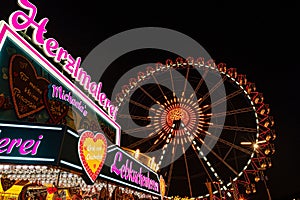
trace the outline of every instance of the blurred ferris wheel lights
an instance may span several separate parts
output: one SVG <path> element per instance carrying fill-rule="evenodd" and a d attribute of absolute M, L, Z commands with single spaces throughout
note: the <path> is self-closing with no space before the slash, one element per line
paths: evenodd
<path fill-rule="evenodd" d="M 239 144 L 244 145 L 253 145 L 254 148 L 258 148 L 260 143 L 261 144 L 268 142 L 266 141 L 268 140 L 260 140 L 262 141 L 254 142 L 244 141 Z"/>
<path fill-rule="evenodd" d="M 254 150 L 258 149 L 259 147 L 258 143 L 254 143 L 253 146 Z"/>

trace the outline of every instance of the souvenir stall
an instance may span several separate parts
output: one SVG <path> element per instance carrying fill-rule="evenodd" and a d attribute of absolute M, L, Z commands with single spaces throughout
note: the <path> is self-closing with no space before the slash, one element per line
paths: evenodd
<path fill-rule="evenodd" d="M 48 18 L 44 18 L 36 22 L 34 14 L 37 8 L 26 0 L 19 0 L 20 7 L 29 9 L 11 13 L 9 24 L 4 21 L 0 21 L 0 175 L 1 179 L 0 190 L 0 200 L 13 199 L 109 199 L 161 199 L 164 195 L 164 180 L 156 173 L 154 160 L 150 158 L 139 160 L 136 156 L 140 153 L 127 149 L 120 148 L 121 128 L 115 121 L 117 110 L 102 90 L 102 83 L 93 82 L 88 74 L 80 66 L 80 57 L 75 58 L 66 50 L 53 38 L 44 39 L 43 35 Z M 17 19 L 21 18 L 26 21 L 22 23 Z"/>

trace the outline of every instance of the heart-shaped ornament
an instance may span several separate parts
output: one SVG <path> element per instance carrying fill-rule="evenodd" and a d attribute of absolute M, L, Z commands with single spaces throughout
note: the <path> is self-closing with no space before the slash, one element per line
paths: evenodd
<path fill-rule="evenodd" d="M 19 54 L 16 54 L 11 57 L 10 61 L 9 72 L 9 79 L 10 89 L 15 110 L 16 114 L 18 118 L 23 118 L 33 114 L 41 110 L 45 107 L 43 100 L 43 93 L 47 88 L 50 82 L 46 79 L 38 76 L 36 70 L 31 62 L 24 56 Z"/>
<path fill-rule="evenodd" d="M 15 183 L 17 181 L 13 180 L 8 179 L 10 178 L 5 178 L 1 177 L 1 182 L 2 188 L 4 192 L 11 188 Z"/>
<path fill-rule="evenodd" d="M 48 98 L 48 88 L 44 93 L 44 103 L 47 111 L 50 117 L 50 122 L 56 124 L 58 123 L 67 116 L 69 110 L 69 106 L 65 103 L 61 101 L 57 100 L 51 99 Z"/>
<path fill-rule="evenodd" d="M 102 168 L 106 158 L 107 150 L 107 142 L 106 138 L 103 134 L 99 132 L 95 134 L 93 132 L 89 131 L 84 131 L 81 135 L 79 139 L 78 146 L 78 151 L 80 160 L 83 167 L 90 180 L 94 183 L 98 176 Z"/>
<path fill-rule="evenodd" d="M 99 122 L 92 118 L 93 119 L 90 119 L 86 117 L 81 117 L 79 127 L 79 129 L 90 130 L 96 132 L 102 131 L 101 130 L 99 123 Z"/>

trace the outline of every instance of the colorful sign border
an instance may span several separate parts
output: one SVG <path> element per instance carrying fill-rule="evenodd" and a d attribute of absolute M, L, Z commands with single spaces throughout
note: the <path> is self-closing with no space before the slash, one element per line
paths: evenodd
<path fill-rule="evenodd" d="M 64 75 L 49 61 L 30 44 L 22 37 L 11 28 L 5 21 L 1 20 L 0 23 L 0 50 L 2 50 L 3 45 L 6 39 L 9 38 L 23 49 L 39 63 L 49 74 L 53 76 L 59 80 L 63 80 L 66 87 L 74 92 L 77 96 L 81 97 L 83 102 L 90 107 L 101 117 L 110 125 L 115 128 L 116 132 L 115 144 L 120 146 L 121 134 L 121 126 L 117 123 L 106 113 L 94 102 L 73 83 Z"/>

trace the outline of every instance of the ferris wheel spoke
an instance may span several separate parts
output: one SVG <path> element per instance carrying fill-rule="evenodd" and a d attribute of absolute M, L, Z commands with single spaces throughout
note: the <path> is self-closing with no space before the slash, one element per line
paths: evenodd
<path fill-rule="evenodd" d="M 143 88 L 140 86 L 139 89 L 143 91 L 146 95 L 156 103 L 162 107 L 164 106 L 151 95 Z"/>
<path fill-rule="evenodd" d="M 191 94 L 190 98 L 191 98 L 196 94 L 197 94 L 198 91 L 203 83 L 206 76 L 207 76 L 208 70 L 205 70 L 204 74 L 203 75 L 197 85 L 193 93 Z"/>
<path fill-rule="evenodd" d="M 160 139 L 158 138 L 154 143 L 146 152 L 146 153 L 151 152 L 158 146 L 163 142 L 164 142 L 164 139 Z"/>
<path fill-rule="evenodd" d="M 170 75 L 170 79 L 172 87 L 173 97 L 175 98 L 176 97 L 175 92 L 174 82 L 172 73 L 172 69 L 171 67 L 169 71 Z"/>
<path fill-rule="evenodd" d="M 253 107 L 245 107 L 247 108 L 236 109 L 224 112 L 216 113 L 215 112 L 212 116 L 211 114 L 211 118 L 214 118 L 227 116 L 239 114 L 253 111 Z"/>
<path fill-rule="evenodd" d="M 148 137 L 141 139 L 134 143 L 132 143 L 127 147 L 133 149 L 138 146 L 150 140 L 156 136 L 159 135 L 159 131 L 158 133 L 154 132 L 152 132 Z"/>
<path fill-rule="evenodd" d="M 240 89 L 233 92 L 225 96 L 217 101 L 214 102 L 209 106 L 212 107 L 216 106 L 231 99 L 237 96 L 242 93 L 243 93 L 243 91 L 240 87 Z"/>
<path fill-rule="evenodd" d="M 133 115 L 125 114 L 121 114 L 117 117 L 121 118 L 132 119 L 139 120 L 150 121 L 152 117 L 150 116 L 141 116 Z"/>
<path fill-rule="evenodd" d="M 245 127 L 235 126 L 223 125 L 213 124 L 209 126 L 212 128 L 216 128 L 225 130 L 238 131 L 243 132 L 256 133 L 257 131 L 257 129 L 255 128 Z"/>
<path fill-rule="evenodd" d="M 183 98 L 185 95 L 186 88 L 188 80 L 190 68 L 188 66 L 185 78 L 184 87 L 181 95 L 182 95 Z"/>
<path fill-rule="evenodd" d="M 176 151 L 176 147 L 177 145 L 175 142 L 175 144 L 172 148 L 172 154 L 171 161 L 171 165 L 169 169 L 167 184 L 168 188 L 167 194 L 168 194 L 170 186 L 172 174 L 173 173 L 174 159 Z"/>
<path fill-rule="evenodd" d="M 210 137 L 211 138 L 224 144 L 230 146 L 228 147 L 233 147 L 233 148 L 249 155 L 253 154 L 252 153 L 252 152 L 247 149 L 244 148 L 237 145 L 226 140 L 219 137 L 217 137 L 214 135 L 206 131 L 205 133 L 207 134 L 202 133 L 204 132 L 203 129 L 200 129 L 199 133 L 203 135 L 204 136 Z M 199 136 L 194 136 L 197 137 Z"/>
<path fill-rule="evenodd" d="M 197 149 L 198 149 L 200 154 L 203 155 L 204 160 L 205 158 L 206 163 L 209 167 L 211 172 L 213 173 L 215 177 L 219 182 L 223 182 L 216 171 L 215 170 L 211 164 L 204 155 L 200 148 L 198 146 Z M 195 140 L 197 140 L 202 144 L 206 146 L 207 146 L 203 140 L 199 137 L 196 136 L 195 133 L 192 134 L 197 137 L 194 138 L 194 141 L 193 143 L 192 141 L 192 146 L 197 143 L 195 143 L 194 144 Z M 222 162 L 225 162 L 224 164 L 228 167 L 232 167 L 230 165 L 226 163 L 222 158 L 218 157 L 216 158 L 221 159 Z M 185 128 L 184 124 L 180 124 L 184 127 Z M 208 149 L 210 150 L 211 153 L 212 151 L 212 149 Z M 217 156 L 219 155 L 217 154 L 216 154 Z M 232 170 L 232 168 L 229 169 Z"/>
<path fill-rule="evenodd" d="M 185 164 L 186 172 L 188 180 L 189 188 L 190 195 L 192 198 L 193 195 L 192 194 L 191 179 L 190 181 L 189 169 L 186 156 L 184 146 L 182 143 L 182 148 Z"/>
<path fill-rule="evenodd" d="M 219 160 L 229 169 L 236 175 L 238 175 L 238 172 L 222 158 L 211 148 L 200 138 L 198 136 L 196 139 L 209 150 L 210 154 L 211 153 Z"/>
<path fill-rule="evenodd" d="M 139 132 L 148 131 L 146 130 L 150 129 L 148 130 L 153 129 L 152 124 L 149 125 L 144 127 L 143 127 L 134 128 L 123 130 L 126 134 L 129 134 Z"/>
<path fill-rule="evenodd" d="M 168 134 L 168 138 L 170 134 L 171 135 L 174 129 L 173 129 L 175 126 L 175 124 L 173 124 L 172 128 L 167 131 L 170 133 L 166 134 L 162 131 L 165 129 L 161 130 L 160 129 L 160 133 L 161 133 L 159 137 L 159 138 L 156 139 L 154 143 L 146 152 L 152 152 L 152 150 L 153 150 L 164 141 L 168 142 L 167 143 L 166 145 L 168 145 L 169 142 L 171 142 L 169 138 L 167 139 L 166 140 Z"/>
<path fill-rule="evenodd" d="M 236 151 L 235 150 L 232 145 L 231 147 L 230 145 L 230 148 L 227 152 L 223 158 L 225 160 L 226 160 L 232 150 Z M 237 166 L 236 169 L 238 169 Z"/>
<path fill-rule="evenodd" d="M 164 97 L 166 101 L 168 101 L 167 97 L 164 93 L 162 89 L 163 88 L 161 88 L 159 83 L 154 75 L 154 74 L 153 72 L 152 76 L 156 83 L 160 91 Z"/>
<path fill-rule="evenodd" d="M 129 98 L 131 99 L 126 98 L 126 102 L 127 101 L 132 104 L 136 106 L 144 109 L 148 111 L 150 111 L 154 113 L 159 113 L 162 111 L 160 110 L 161 108 L 160 106 L 158 109 L 152 108 L 141 103 L 133 100 L 134 99 Z"/>
<path fill-rule="evenodd" d="M 243 92 L 243 91 L 240 87 L 240 89 L 233 92 L 214 102 L 208 106 L 205 110 L 202 111 L 205 112 L 209 109 L 227 101 L 237 96 Z"/>
<path fill-rule="evenodd" d="M 228 78 L 225 76 L 215 84 L 208 92 L 204 95 L 203 96 L 201 99 L 202 103 L 204 101 L 209 97 L 210 97 L 213 92 L 222 85 L 223 85 L 224 81 Z"/>
<path fill-rule="evenodd" d="M 200 158 L 199 154 L 194 145 L 192 143 L 192 148 L 197 156 L 197 157 L 203 168 L 208 177 L 211 182 L 215 182 L 214 181 L 210 173 L 209 174 L 209 170 L 207 169 L 208 165 L 207 167 L 202 160 L 202 158 Z M 214 187 L 217 191 L 217 188 L 214 184 Z"/>
<path fill-rule="evenodd" d="M 162 111 L 158 110 L 162 108 L 160 106 L 159 109 L 157 109 L 151 108 L 138 102 L 131 99 L 130 98 L 129 103 L 133 103 L 132 104 L 144 109 L 150 111 L 154 113 L 160 112 Z"/>

